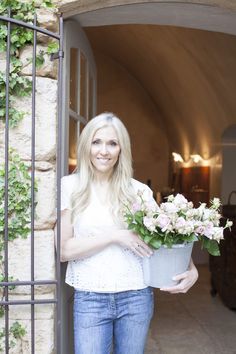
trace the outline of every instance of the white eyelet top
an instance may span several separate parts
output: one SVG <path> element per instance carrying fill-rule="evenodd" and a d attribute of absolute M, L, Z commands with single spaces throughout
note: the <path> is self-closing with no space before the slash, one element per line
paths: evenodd
<path fill-rule="evenodd" d="M 136 255 L 130 250 L 115 244 L 113 244 L 106 247 L 98 253 L 88 257 L 68 262 L 66 274 L 66 283 L 79 290 L 98 292 L 116 292 L 141 289 L 146 287 L 143 280 L 142 262 L 142 258 Z M 89 205 L 76 219 L 74 226 L 74 237 L 78 238 L 87 237 L 93 237 L 93 234 L 100 229 L 110 229 L 111 230 L 127 228 L 124 223 L 117 224 L 114 221 L 108 206 L 101 203 L 96 195 L 96 191 L 92 189 L 91 200 Z M 71 196 L 72 190 L 76 190 L 77 174 L 63 177 L 61 181 L 61 210 L 67 209 L 71 210 Z M 143 190 L 145 201 L 153 200 L 151 189 L 146 185 L 136 180 L 132 179 L 132 184 L 135 191 Z"/>

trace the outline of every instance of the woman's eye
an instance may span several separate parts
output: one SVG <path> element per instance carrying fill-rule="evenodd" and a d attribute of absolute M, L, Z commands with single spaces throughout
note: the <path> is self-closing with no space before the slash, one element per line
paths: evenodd
<path fill-rule="evenodd" d="M 99 144 L 99 140 L 95 140 L 91 143 L 94 145 L 95 145 Z"/>
<path fill-rule="evenodd" d="M 117 142 L 113 141 L 109 144 L 111 144 L 111 146 L 117 146 L 118 145 Z"/>

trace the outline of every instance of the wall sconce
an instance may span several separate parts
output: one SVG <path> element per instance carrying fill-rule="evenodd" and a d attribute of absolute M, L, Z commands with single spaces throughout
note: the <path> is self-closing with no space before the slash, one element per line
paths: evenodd
<path fill-rule="evenodd" d="M 77 164 L 77 159 L 75 158 L 69 158 L 69 165 L 74 166 L 78 165 Z"/>
<path fill-rule="evenodd" d="M 172 155 L 175 162 L 183 162 L 184 161 L 182 157 L 179 153 L 173 152 L 172 151 Z"/>
<path fill-rule="evenodd" d="M 193 154 L 191 155 L 190 156 L 190 157 L 193 161 L 194 163 L 198 163 L 204 159 L 198 154 Z"/>

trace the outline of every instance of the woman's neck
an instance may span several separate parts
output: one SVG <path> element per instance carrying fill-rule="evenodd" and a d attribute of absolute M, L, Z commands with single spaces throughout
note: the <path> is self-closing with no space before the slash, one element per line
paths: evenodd
<path fill-rule="evenodd" d="M 109 182 L 110 184 L 110 179 L 111 175 L 96 174 L 94 177 L 93 182 L 94 185 L 103 186 L 108 186 Z"/>

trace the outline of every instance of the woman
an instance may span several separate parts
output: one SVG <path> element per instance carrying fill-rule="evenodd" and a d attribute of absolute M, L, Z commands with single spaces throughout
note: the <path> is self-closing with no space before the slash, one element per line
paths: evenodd
<path fill-rule="evenodd" d="M 153 313 L 153 290 L 144 284 L 142 270 L 142 257 L 150 257 L 153 251 L 132 231 L 127 230 L 122 218 L 121 211 L 125 202 L 135 200 L 138 191 L 142 190 L 146 200 L 152 200 L 152 191 L 144 184 L 132 179 L 131 153 L 129 135 L 122 122 L 113 113 L 103 113 L 89 121 L 80 135 L 78 147 L 78 173 L 62 178 L 61 225 L 61 255 L 62 261 L 69 261 L 67 269 L 66 282 L 75 288 L 74 299 L 74 341 L 76 354 L 109 354 L 113 346 L 113 354 L 143 354 L 150 321 Z M 163 289 L 170 292 L 186 292 L 197 279 L 197 270 L 191 261 L 188 272 L 178 276 L 180 282 L 176 287 Z"/>

